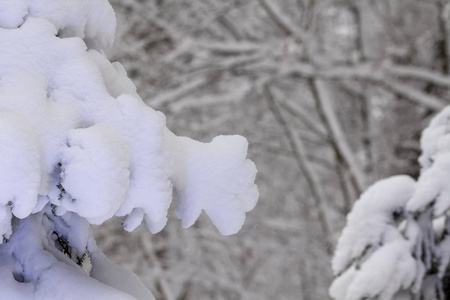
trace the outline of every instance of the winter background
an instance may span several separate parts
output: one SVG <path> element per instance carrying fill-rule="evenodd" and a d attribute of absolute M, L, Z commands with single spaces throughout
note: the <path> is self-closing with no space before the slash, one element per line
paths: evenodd
<path fill-rule="evenodd" d="M 1 83 L 2 106 L 23 111 L 25 118 L 9 112 L 1 112 L 2 145 L 14 144 L 24 152 L 13 151 L 0 158 L 0 164 L 11 169 L 21 166 L 13 179 L 8 172 L 3 172 L 2 191 L 14 199 L 28 199 L 31 193 L 48 194 L 53 210 L 43 197 L 22 207 L 2 198 L 0 230 L 10 235 L 11 206 L 14 216 L 36 215 L 12 224 L 19 234 L 0 249 L 1 295 L 22 295 L 23 299 L 71 299 L 80 293 L 98 292 L 99 299 L 128 299 L 129 295 L 151 299 L 150 295 L 131 275 L 108 262 L 101 251 L 111 260 L 137 274 L 158 300 L 225 299 L 330 299 L 330 294 L 336 299 L 409 299 L 408 287 L 426 299 L 443 299 L 449 294 L 447 265 L 450 259 L 450 223 L 445 214 L 450 205 L 446 181 L 450 169 L 448 125 L 450 110 L 446 109 L 430 122 L 447 105 L 450 94 L 450 5 L 445 0 L 282 0 L 110 0 L 118 20 L 114 46 L 109 48 L 113 32 L 103 6 L 80 0 L 77 13 L 86 19 L 71 19 L 74 11 L 63 5 L 55 9 L 43 0 L 3 1 L 0 11 L 1 29 L 20 26 L 19 35 L 1 34 L 2 73 L 9 74 Z M 234 167 L 218 190 L 224 192 L 223 201 L 244 208 L 230 212 L 225 204 L 218 211 L 189 200 L 186 178 L 179 174 L 191 167 L 183 158 L 190 150 L 198 155 L 193 181 L 197 193 L 212 176 L 202 173 L 202 162 Z M 140 173 L 155 179 L 166 192 L 168 176 L 187 205 L 177 208 L 168 201 L 148 204 L 120 199 L 127 193 L 130 160 Z M 124 72 L 137 87 L 138 94 L 151 107 L 166 114 L 167 127 L 177 135 L 209 143 L 215 136 L 237 134 L 249 139 L 248 156 L 256 164 L 259 199 L 239 233 L 232 235 L 242 226 L 244 213 L 255 205 L 256 193 L 252 185 L 254 166 L 244 158 L 246 143 L 239 137 L 218 138 L 209 149 L 191 140 L 177 138 L 166 130 L 161 115 L 142 106 Z M 167 157 L 147 157 L 162 150 L 129 136 L 151 135 L 167 144 L 168 156 L 177 158 L 165 165 Z M 83 44 L 66 39 L 62 44 L 54 39 L 86 34 L 83 41 L 92 49 L 105 49 L 108 60 L 121 62 L 123 66 L 109 64 L 101 51 L 84 54 Z M 40 154 L 32 130 L 42 131 L 49 160 L 42 167 L 35 163 Z M 38 94 L 41 100 L 51 99 L 61 103 L 19 107 L 11 99 L 19 95 L 25 104 Z M 83 177 L 83 170 L 109 170 L 100 182 Z M 93 224 L 101 223 L 115 214 L 129 215 L 124 221 L 117 217 L 95 226 L 92 237 L 83 217 Z M 102 208 L 80 205 L 75 198 L 97 201 Z M 29 50 L 39 54 L 31 63 L 19 55 Z M 9 44 L 21 44 L 22 40 L 30 42 L 18 51 L 7 51 Z M 113 291 L 85 278 L 91 277 L 125 292 Z M 165 200 L 166 194 L 145 188 L 136 194 L 146 192 Z M 69 131 L 68 143 L 61 153 L 55 140 L 63 141 Z M 93 185 L 100 193 L 92 195 L 81 187 Z M 73 240 L 66 236 L 74 227 L 81 234 Z M 203 207 L 213 222 L 204 214 L 187 230 Z M 49 19 L 60 31 L 33 16 Z M 10 61 L 29 71 L 20 73 Z M 87 65 L 99 67 L 101 78 Z M 63 156 L 59 165 L 55 162 L 56 153 Z M 22 27 L 23 19 L 10 16 L 31 17 Z M 76 276 L 69 272 L 80 267 L 84 266 Z M 84 30 L 78 31 L 80 22 L 86 22 Z M 118 97 L 118 108 L 109 96 Z M 104 80 L 108 94 L 99 87 Z M 432 122 L 421 141 L 422 131 Z M 28 89 L 16 83 L 29 82 Z M 405 173 L 377 183 L 382 178 Z M 133 97 L 118 96 L 125 91 Z M 122 114 L 121 124 L 113 122 Z M 139 223 L 145 217 L 145 222 L 130 233 Z M 98 100 L 84 103 L 76 99 Z M 38 228 L 48 233 L 44 239 Z M 56 71 L 55 82 L 48 80 Z M 167 208 L 169 221 L 164 228 Z M 50 129 L 47 124 L 61 124 Z"/>
<path fill-rule="evenodd" d="M 219 134 L 239 133 L 249 140 L 249 156 L 258 166 L 257 182 L 261 198 L 238 235 L 221 237 L 207 219 L 201 218 L 191 229 L 183 230 L 174 219 L 161 233 L 153 235 L 142 227 L 130 234 L 122 232 L 118 221 L 109 222 L 96 229 L 97 242 L 113 260 L 137 273 L 158 299 L 329 299 L 328 289 L 334 277 L 330 261 L 348 212 L 364 190 L 379 179 L 398 174 L 407 174 L 416 179 L 419 175 L 420 135 L 432 117 L 445 106 L 449 97 L 450 11 L 446 1 L 391 0 L 369 1 L 256 0 L 252 1 L 114 0 L 112 4 L 118 19 L 118 32 L 111 59 L 121 61 L 142 97 L 152 107 L 165 113 L 169 126 L 175 133 L 206 141 Z"/>

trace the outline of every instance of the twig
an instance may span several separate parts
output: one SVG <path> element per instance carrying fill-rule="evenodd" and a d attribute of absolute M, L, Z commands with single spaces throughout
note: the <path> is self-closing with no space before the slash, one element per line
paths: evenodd
<path fill-rule="evenodd" d="M 163 94 L 149 101 L 149 104 L 153 107 L 159 107 L 166 106 L 180 99 L 181 98 L 185 97 L 206 86 L 211 82 L 206 78 L 201 78 L 188 83 L 176 89 L 169 92 Z"/>
<path fill-rule="evenodd" d="M 327 141 L 329 138 L 326 131 L 313 120 L 312 119 L 308 114 L 296 108 L 291 104 L 287 102 L 283 101 L 280 101 L 279 104 L 284 110 L 301 121 L 306 127 L 316 134 Z"/>
<path fill-rule="evenodd" d="M 331 255 L 332 251 L 331 245 L 333 245 L 330 233 L 330 229 L 329 220 L 326 214 L 325 207 L 325 198 L 321 189 L 317 175 L 306 158 L 306 155 L 302 141 L 296 135 L 288 124 L 275 101 L 268 85 L 266 84 L 263 88 L 265 98 L 268 102 L 270 108 L 276 120 L 283 129 L 285 135 L 288 139 L 294 158 L 298 166 L 305 176 L 312 195 L 313 196 L 318 213 L 319 220 L 321 224 L 323 234 L 328 245 L 327 250 L 328 254 Z"/>
<path fill-rule="evenodd" d="M 389 74 L 395 77 L 403 78 L 408 79 L 414 79 L 427 82 L 435 85 L 443 87 L 450 88 L 450 76 L 443 75 L 443 74 L 422 68 L 417 67 L 405 66 L 394 65 L 390 66 L 386 66 L 382 68 Z"/>
<path fill-rule="evenodd" d="M 348 168 L 350 172 L 353 185 L 359 195 L 365 188 L 365 177 L 362 171 L 359 169 L 352 151 L 349 146 L 342 128 L 338 119 L 333 109 L 332 102 L 326 83 L 321 80 L 311 80 L 310 83 L 312 93 L 318 104 L 318 108 L 322 115 L 325 123 L 329 131 L 329 135 L 336 152 Z"/>
<path fill-rule="evenodd" d="M 425 93 L 411 86 L 401 83 L 382 72 L 382 70 L 373 68 L 371 65 L 367 64 L 359 65 L 352 67 L 340 67 L 324 70 L 318 70 L 313 66 L 309 64 L 297 64 L 296 66 L 284 71 L 280 76 L 296 75 L 301 77 L 313 79 L 348 80 L 366 80 L 382 86 L 393 93 L 418 104 L 436 111 L 442 110 L 446 105 L 442 100 L 434 96 Z"/>
<path fill-rule="evenodd" d="M 415 102 L 433 110 L 438 111 L 442 110 L 446 105 L 444 102 L 437 98 L 414 88 L 405 84 L 392 80 L 386 79 L 381 82 L 386 88 L 392 92 L 409 100 Z"/>
<path fill-rule="evenodd" d="M 275 8 L 275 6 L 268 0 L 258 0 L 267 13 L 276 24 L 284 31 L 286 35 L 291 35 L 301 40 L 305 40 L 305 36 L 302 31 L 298 30 L 289 22 L 287 17 L 281 14 L 281 12 Z"/>

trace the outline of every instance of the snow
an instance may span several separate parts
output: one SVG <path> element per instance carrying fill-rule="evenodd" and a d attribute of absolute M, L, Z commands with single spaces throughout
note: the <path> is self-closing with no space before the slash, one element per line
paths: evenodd
<path fill-rule="evenodd" d="M 409 202 L 407 208 L 410 211 L 423 211 L 432 204 L 435 217 L 441 216 L 450 206 L 450 187 L 447 182 L 446 178 L 450 175 L 450 126 L 449 122 L 450 118 L 450 110 L 448 106 L 434 118 L 428 127 L 424 131 L 421 140 L 422 153 L 419 160 L 422 166 L 421 175 L 418 181 L 418 186 L 412 198 Z"/>
<path fill-rule="evenodd" d="M 19 26 L 23 23 L 24 19 L 28 12 L 28 6 L 26 2 L 27 1 L 8 0 L 0 2 L 0 27 L 4 28 L 9 29 L 17 28 Z"/>
<path fill-rule="evenodd" d="M 439 155 L 450 151 L 450 126 L 449 122 L 450 118 L 450 107 L 447 107 L 440 112 L 431 122 L 429 126 L 423 131 L 421 139 L 421 145 L 422 153 L 419 159 L 420 164 L 424 170 L 429 169 L 435 160 Z"/>
<path fill-rule="evenodd" d="M 116 214 L 122 216 L 129 214 L 136 208 L 140 208 L 145 214 L 148 227 L 152 233 L 158 232 L 165 226 L 167 219 L 167 211 L 170 205 L 172 198 L 172 186 L 168 178 L 171 161 L 170 153 L 174 151 L 167 148 L 167 143 L 164 139 L 165 117 L 160 113 L 144 105 L 140 100 L 128 95 L 123 95 L 117 98 L 121 116 L 124 117 L 120 130 L 125 131 L 125 139 L 129 146 L 131 157 L 130 170 L 131 174 L 130 181 L 130 186 L 127 192 L 126 199 Z M 126 219 L 127 224 L 131 222 L 136 214 L 129 216 Z M 141 220 L 133 220 L 136 225 L 140 224 Z M 128 230 L 133 230 L 135 226 L 125 228 Z"/>
<path fill-rule="evenodd" d="M 429 169 L 424 171 L 419 179 L 417 188 L 412 198 L 407 205 L 407 209 L 410 211 L 423 211 L 433 203 L 434 216 L 441 216 L 450 206 L 450 187 L 448 184 L 447 179 L 450 174 L 450 153 L 447 153 L 439 156 L 436 160 L 433 166 Z"/>
<path fill-rule="evenodd" d="M 373 252 L 381 245 L 401 237 L 400 231 L 398 231 L 394 213 L 400 216 L 403 214 L 406 204 L 413 194 L 415 186 L 415 181 L 409 176 L 401 175 L 392 177 L 377 182 L 361 195 L 360 199 L 355 204 L 351 212 L 347 217 L 347 223 L 338 242 L 334 258 L 332 264 L 334 274 L 336 275 L 344 271 L 346 267 L 355 260 Z"/>
<path fill-rule="evenodd" d="M 39 190 L 40 180 L 40 155 L 38 139 L 33 133 L 32 127 L 27 120 L 20 115 L 16 113 L 8 111 L 0 111 L 0 150 L 2 154 L 0 157 L 0 189 L 2 192 L 0 195 L 0 205 L 5 206 L 10 205 L 15 216 L 23 218 L 29 215 L 32 211 L 36 203 Z"/>
<path fill-rule="evenodd" d="M 240 136 L 218 136 L 210 143 L 205 144 L 186 138 L 174 140 L 182 145 L 173 148 L 179 149 L 180 153 L 176 153 L 177 159 L 174 165 L 175 169 L 174 175 L 172 176 L 178 199 L 176 212 L 178 217 L 182 220 L 182 227 L 190 227 L 199 216 L 203 209 L 210 218 L 214 224 L 223 235 L 234 234 L 239 231 L 245 221 L 245 213 L 253 209 L 258 198 L 258 192 L 254 183 L 256 172 L 255 164 L 246 158 L 248 143 L 246 139 Z"/>
<path fill-rule="evenodd" d="M 203 151 L 211 152 L 219 151 L 214 160 L 218 170 L 207 170 L 220 175 L 210 177 L 232 183 L 234 195 L 224 187 L 213 192 L 223 192 L 216 204 L 235 203 L 225 207 L 237 213 L 239 221 L 229 221 L 235 233 L 243 220 L 243 214 L 254 206 L 257 196 L 256 188 L 253 183 L 256 169 L 243 159 L 248 146 L 243 138 L 221 138 L 222 143 L 203 144 L 179 137 L 180 142 L 165 141 L 170 135 L 166 134 L 165 116 L 144 105 L 120 64 L 111 64 L 102 53 L 88 47 L 78 37 L 62 39 L 56 36 L 58 26 L 74 26 L 68 17 L 67 24 L 59 19 L 50 23 L 42 17 L 52 12 L 52 4 L 41 11 L 37 8 L 37 2 L 32 2 L 37 18 L 29 17 L 20 28 L 3 32 L 0 38 L 3 76 L 0 83 L 2 115 L 13 114 L 2 118 L 6 145 L 11 145 L 9 158 L 4 157 L 5 170 L 11 170 L 13 166 L 24 166 L 11 175 L 8 171 L 8 176 L 17 184 L 19 176 L 22 187 L 10 186 L 13 191 L 21 190 L 31 195 L 4 194 L 3 206 L 13 199 L 27 198 L 12 205 L 14 215 L 25 218 L 35 207 L 38 195 L 47 196 L 52 204 L 80 214 L 93 223 L 98 224 L 115 214 L 122 216 L 129 214 L 136 208 L 141 208 L 151 231 L 156 232 L 164 228 L 168 208 L 172 197 L 171 179 L 184 185 L 188 182 L 182 176 L 192 176 L 192 166 L 203 160 Z M 194 222 L 195 216 L 182 208 L 186 226 Z M 220 164 L 220 156 L 229 154 L 236 157 L 236 163 L 231 159 Z M 83 1 L 75 8 L 75 13 L 88 7 L 87 2 Z M 65 12 L 71 7 L 68 2 L 57 7 Z M 241 197 L 251 197 L 251 205 L 247 205 Z M 243 184 L 230 182 L 229 177 L 241 180 Z M 14 50 L 7 45 L 22 45 Z M 22 83 L 27 82 L 28 89 L 24 91 Z M 194 190 L 204 186 L 196 182 Z M 224 164 L 235 165 L 236 171 Z M 29 157 L 29 165 L 24 161 L 23 157 Z M 180 190 L 187 191 L 188 186 L 181 186 Z M 85 28 L 84 22 L 75 31 Z M 181 152 L 178 147 L 190 148 Z M 180 166 L 188 166 L 188 173 Z M 222 228 L 228 225 L 218 221 Z M 20 170 L 26 170 L 29 174 L 22 174 Z M 212 215 L 213 207 L 207 207 Z M 209 184 L 216 184 L 209 179 Z"/>
<path fill-rule="evenodd" d="M 97 250 L 92 252 L 92 259 L 93 267 L 90 275 L 99 281 L 109 286 L 112 286 L 138 299 L 149 300 L 154 299 L 150 292 L 139 279 L 136 275 L 109 260 L 101 251 Z"/>
<path fill-rule="evenodd" d="M 0 154 L 0 233 L 4 237 L 0 249 L 0 299 L 154 299 L 136 276 L 109 261 L 97 248 L 90 232 L 90 224 L 99 224 L 116 215 L 124 218 L 124 229 L 133 231 L 144 219 L 151 232 L 156 233 L 164 228 L 172 198 L 177 200 L 176 213 L 185 228 L 191 226 L 204 209 L 222 235 L 234 234 L 242 227 L 246 213 L 254 207 L 259 196 L 255 183 L 256 167 L 247 157 L 248 141 L 241 136 L 219 136 L 209 143 L 201 143 L 185 137 L 177 137 L 167 129 L 164 115 L 145 105 L 120 63 L 110 63 L 105 54 L 113 43 L 116 20 L 112 8 L 106 0 L 17 0 L 0 2 Z"/>
<path fill-rule="evenodd" d="M 9 243 L 0 248 L 0 256 L 2 260 L 0 287 L 0 294 L 2 299 L 78 299 L 82 298 L 93 299 L 115 299 L 119 300 L 130 299 L 153 299 L 150 293 L 136 277 L 130 276 L 129 272 L 114 264 L 106 259 L 100 260 L 96 258 L 99 254 L 91 235 L 88 223 L 76 215 L 68 212 L 64 219 L 50 217 L 44 211 L 22 220 L 17 220 L 14 227 L 14 233 Z M 109 270 L 115 277 L 117 281 L 111 280 L 104 284 L 101 278 L 93 281 L 94 276 L 86 276 L 82 269 L 69 257 L 58 250 L 54 236 L 55 229 L 68 233 L 77 230 L 79 236 L 71 235 L 79 239 L 78 243 L 84 243 L 84 249 L 88 248 L 94 258 L 92 262 L 96 269 L 105 269 L 110 266 Z M 119 287 L 127 282 L 134 287 L 134 291 L 122 292 L 123 288 Z M 70 240 L 70 244 L 82 246 L 75 241 Z M 76 253 L 74 249 L 71 253 L 73 260 Z M 12 279 L 13 275 L 16 279 Z"/>
<path fill-rule="evenodd" d="M 405 240 L 396 240 L 386 244 L 372 255 L 369 259 L 362 264 L 359 270 L 355 271 L 354 267 L 346 271 L 343 276 L 334 281 L 330 289 L 330 295 L 336 299 L 357 300 L 366 298 L 371 299 L 375 298 L 382 299 L 392 299 L 393 295 L 401 288 L 408 288 L 414 281 L 416 274 L 416 262 L 410 253 L 410 243 Z"/>
<path fill-rule="evenodd" d="M 332 263 L 333 272 L 337 276 L 329 290 L 330 295 L 335 299 L 354 300 L 368 298 L 391 299 L 396 292 L 401 289 L 409 288 L 417 278 L 420 268 L 419 264 L 412 255 L 413 245 L 413 239 L 409 240 L 404 237 L 399 224 L 406 213 L 405 207 L 416 189 L 416 182 L 409 176 L 401 175 L 391 177 L 377 182 L 366 191 L 355 204 L 351 212 L 347 217 L 347 223 L 338 242 L 337 248 Z"/>
<path fill-rule="evenodd" d="M 115 16 L 112 8 L 107 1 L 73 0 L 22 0 L 20 1 L 15 1 L 14 5 L 22 10 L 17 9 L 18 12 L 10 17 L 18 20 L 26 16 L 24 12 L 28 13 L 28 17 L 35 17 L 48 20 L 59 30 L 58 35 L 63 38 L 72 37 L 78 37 L 83 39 L 90 48 L 101 50 L 102 49 L 108 49 L 113 45 L 116 23 Z M 26 11 L 23 10 L 24 3 L 28 6 Z"/>
<path fill-rule="evenodd" d="M 67 148 L 63 148 L 61 160 L 61 185 L 65 189 L 61 193 L 61 206 L 67 210 L 76 212 L 93 224 L 100 224 L 113 216 L 120 206 L 124 198 L 129 185 L 130 172 L 128 168 L 130 163 L 129 152 L 123 140 L 119 139 L 109 127 L 100 123 L 88 128 L 75 129 L 68 133 Z"/>

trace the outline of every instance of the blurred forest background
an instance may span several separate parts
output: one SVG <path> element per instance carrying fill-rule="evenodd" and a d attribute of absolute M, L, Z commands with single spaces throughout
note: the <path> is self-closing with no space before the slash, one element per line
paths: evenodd
<path fill-rule="evenodd" d="M 95 229 L 98 243 L 113 260 L 137 273 L 159 300 L 218 299 L 328 299 L 328 288 L 332 278 L 330 264 L 333 248 L 345 223 L 345 217 L 364 188 L 381 178 L 402 173 L 417 177 L 420 133 L 435 113 L 444 107 L 450 98 L 450 4 L 440 0 L 186 0 L 111 0 L 118 19 L 118 34 L 111 58 L 122 63 L 148 105 L 166 114 L 169 128 L 176 133 L 207 142 L 218 134 L 241 134 L 250 141 L 249 156 L 257 164 L 260 199 L 255 209 L 247 215 L 247 220 L 240 234 L 223 238 L 205 216 L 191 228 L 183 229 L 172 212 L 167 227 L 160 233 L 152 236 L 143 225 L 132 233 L 123 233 L 118 219 Z"/>

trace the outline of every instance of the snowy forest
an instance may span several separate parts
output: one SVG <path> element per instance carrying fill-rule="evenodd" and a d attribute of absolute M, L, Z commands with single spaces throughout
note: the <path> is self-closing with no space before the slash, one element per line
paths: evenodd
<path fill-rule="evenodd" d="M 339 237 L 346 223 L 346 216 L 363 191 L 378 180 L 397 174 L 405 174 L 417 179 L 420 173 L 420 136 L 434 115 L 446 106 L 450 87 L 450 7 L 446 1 L 394 0 L 315 0 L 194 1 L 174 0 L 143 1 L 135 0 L 113 0 L 112 4 L 118 18 L 118 31 L 112 58 L 121 62 L 147 104 L 165 113 L 170 128 L 180 135 L 188 135 L 202 141 L 209 141 L 213 135 L 239 133 L 249 140 L 249 156 L 258 168 L 257 182 L 261 198 L 238 235 L 221 238 L 210 223 L 200 218 L 193 229 L 183 230 L 172 221 L 160 234 L 153 235 L 140 228 L 130 234 L 121 234 L 120 224 L 112 222 L 103 225 L 96 232 L 98 243 L 112 259 L 136 272 L 159 299 L 330 299 L 328 288 L 334 279 L 331 261 Z"/>
<path fill-rule="evenodd" d="M 0 0 L 0 227 L 0 298 L 13 299 L 125 299 L 188 300 L 324 299 L 347 300 L 378 299 L 450 300 L 450 127 L 450 26 L 450 2 L 443 0 L 99 0 Z"/>

